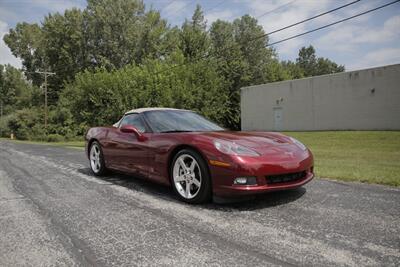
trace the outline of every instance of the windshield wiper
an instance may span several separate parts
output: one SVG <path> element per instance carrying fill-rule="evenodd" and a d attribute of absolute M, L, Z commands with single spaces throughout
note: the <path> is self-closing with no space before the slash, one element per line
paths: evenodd
<path fill-rule="evenodd" d="M 168 133 L 183 132 L 192 132 L 194 131 L 186 130 L 170 130 L 166 131 L 162 131 L 159 133 Z"/>

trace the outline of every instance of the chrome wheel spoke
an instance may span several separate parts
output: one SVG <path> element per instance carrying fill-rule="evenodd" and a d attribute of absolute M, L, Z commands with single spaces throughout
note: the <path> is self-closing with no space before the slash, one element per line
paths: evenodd
<path fill-rule="evenodd" d="M 199 180 L 198 180 L 194 177 L 192 181 L 193 184 L 199 188 L 201 184 Z"/>
<path fill-rule="evenodd" d="M 174 178 L 175 182 L 181 182 L 185 181 L 185 179 L 183 175 L 179 176 L 178 176 Z"/>
<path fill-rule="evenodd" d="M 195 167 L 197 166 L 197 163 L 194 159 L 191 163 L 189 168 L 191 172 L 194 172 Z"/>
<path fill-rule="evenodd" d="M 185 163 L 182 158 L 179 158 L 178 162 L 182 169 L 186 172 L 187 168 L 186 164 Z"/>
<path fill-rule="evenodd" d="M 176 189 L 181 196 L 187 199 L 191 199 L 195 197 L 199 192 L 202 184 L 201 173 L 198 163 L 194 157 L 188 154 L 181 154 L 175 161 L 172 172 L 173 178 L 173 182 Z"/>
<path fill-rule="evenodd" d="M 187 198 L 190 198 L 191 196 L 190 190 L 191 186 L 192 185 L 188 182 L 186 182 L 186 193 L 185 191 Z"/>

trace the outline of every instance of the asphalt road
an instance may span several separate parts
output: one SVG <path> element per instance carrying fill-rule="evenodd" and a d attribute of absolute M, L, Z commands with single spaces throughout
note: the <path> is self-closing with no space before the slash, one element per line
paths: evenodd
<path fill-rule="evenodd" d="M 310 266 L 400 266 L 400 190 L 395 188 L 324 180 L 315 180 L 298 190 L 268 194 L 251 201 L 233 204 L 212 204 L 193 206 L 179 202 L 168 188 L 117 173 L 101 179 L 91 176 L 87 161 L 82 150 L 0 141 L 0 266 L 28 265 L 33 266 L 123 266 L 161 266 L 165 265 L 184 266 L 245 266 L 295 265 Z"/>

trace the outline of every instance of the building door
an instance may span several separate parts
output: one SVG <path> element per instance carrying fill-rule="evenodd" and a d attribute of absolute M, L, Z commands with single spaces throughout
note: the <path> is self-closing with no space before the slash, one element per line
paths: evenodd
<path fill-rule="evenodd" d="M 283 116 L 282 107 L 275 107 L 274 109 L 273 107 L 274 121 L 274 129 L 275 131 L 279 131 L 282 130 Z"/>

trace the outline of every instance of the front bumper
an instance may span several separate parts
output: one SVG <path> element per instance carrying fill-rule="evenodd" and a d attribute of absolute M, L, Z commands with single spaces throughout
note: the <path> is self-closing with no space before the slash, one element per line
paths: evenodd
<path fill-rule="evenodd" d="M 246 196 L 265 193 L 270 192 L 284 190 L 294 189 L 302 186 L 309 182 L 314 178 L 314 174 L 312 172 L 308 172 L 304 178 L 291 182 L 284 182 L 277 184 L 270 184 L 264 183 L 266 184 L 252 186 L 234 185 L 225 185 L 217 186 L 214 190 L 214 194 L 218 196 L 225 197 Z"/>
<path fill-rule="evenodd" d="M 213 195 L 226 198 L 233 197 L 247 196 L 275 191 L 294 189 L 302 186 L 309 182 L 314 178 L 313 165 L 314 164 L 312 155 L 309 151 L 297 157 L 290 159 L 273 160 L 265 158 L 260 158 L 246 159 L 242 158 L 238 159 L 233 159 L 229 167 L 217 166 L 210 165 L 210 172 L 212 177 L 213 189 Z M 304 172 L 304 175 L 300 178 L 294 180 L 275 183 L 271 183 L 268 178 L 269 176 L 290 174 Z M 234 185 L 234 179 L 238 177 L 256 177 L 257 185 Z"/>

